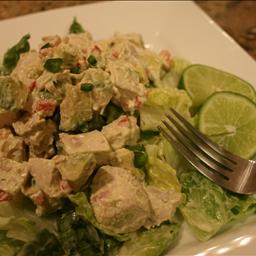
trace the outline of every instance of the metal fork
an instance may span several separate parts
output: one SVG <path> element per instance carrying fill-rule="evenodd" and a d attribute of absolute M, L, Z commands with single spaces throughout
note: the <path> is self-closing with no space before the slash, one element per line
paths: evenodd
<path fill-rule="evenodd" d="M 165 137 L 173 146 L 182 155 L 201 173 L 220 186 L 230 191 L 242 194 L 256 194 L 256 161 L 244 159 L 226 150 L 215 143 L 196 129 L 183 117 L 172 108 L 170 114 L 166 114 L 166 116 L 170 122 L 163 120 L 164 125 L 167 127 L 167 130 L 160 126 L 157 127 Z"/>

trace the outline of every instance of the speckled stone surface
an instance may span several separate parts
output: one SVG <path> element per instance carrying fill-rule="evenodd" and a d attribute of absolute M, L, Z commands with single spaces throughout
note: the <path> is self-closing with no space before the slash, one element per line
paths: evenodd
<path fill-rule="evenodd" d="M 256 1 L 247 1 L 243 0 L 239 1 L 195 1 L 203 10 L 233 38 L 256 60 Z M 36 12 L 57 8 L 89 3 L 96 1 L 0 1 L 0 20 Z"/>

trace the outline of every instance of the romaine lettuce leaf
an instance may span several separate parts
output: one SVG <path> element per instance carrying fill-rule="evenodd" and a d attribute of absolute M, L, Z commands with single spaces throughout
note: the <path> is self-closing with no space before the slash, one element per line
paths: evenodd
<path fill-rule="evenodd" d="M 181 173 L 180 179 L 182 186 L 182 192 L 184 192 L 186 196 L 186 200 L 180 207 L 182 214 L 194 233 L 197 239 L 201 241 L 205 241 L 209 239 L 225 227 L 230 222 L 255 212 L 256 208 L 256 197 L 243 196 L 228 192 L 223 189 L 196 171 L 189 171 L 191 172 Z"/>
<path fill-rule="evenodd" d="M 180 90 L 176 88 L 154 88 L 149 90 L 147 100 L 143 107 L 140 110 L 140 127 L 142 131 L 150 130 L 157 131 L 157 126 L 160 125 L 162 120 L 165 119 L 165 113 L 167 113 L 171 107 L 173 108 L 189 121 L 191 121 L 191 116 L 189 110 L 192 104 L 192 101 L 184 90 Z"/>
<path fill-rule="evenodd" d="M 180 184 L 176 175 L 176 171 L 166 162 L 162 160 L 159 159 L 157 155 L 158 153 L 158 146 L 156 145 L 152 145 L 148 144 L 147 146 L 146 144 L 146 151 L 148 155 L 148 164 L 146 168 L 147 172 L 147 182 L 151 185 L 162 188 L 167 189 L 173 188 L 174 190 L 178 192 L 182 189 L 181 188 Z"/>
<path fill-rule="evenodd" d="M 149 230 L 139 231 L 132 236 L 131 240 L 124 243 L 119 252 L 117 256 L 157 256 L 161 255 L 175 242 L 180 230 L 180 225 L 175 223 L 170 224 L 166 223 L 158 227 Z"/>

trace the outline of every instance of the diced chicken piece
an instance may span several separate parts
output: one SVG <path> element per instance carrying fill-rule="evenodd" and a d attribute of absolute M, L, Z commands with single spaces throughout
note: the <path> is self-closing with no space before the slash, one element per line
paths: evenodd
<path fill-rule="evenodd" d="M 14 136 L 9 129 L 3 128 L 1 129 L 0 130 L 0 157 L 2 157 L 14 160 L 18 162 L 22 162 L 26 157 L 25 149 L 23 139 L 17 136 Z"/>
<path fill-rule="evenodd" d="M 22 186 L 26 183 L 29 174 L 28 167 L 27 163 L 20 163 L 10 159 L 0 157 L 0 189 L 2 196 L 2 200 L 15 199 L 19 198 L 21 194 L 21 190 Z M 6 196 L 3 196 L 3 192 L 4 194 Z"/>
<path fill-rule="evenodd" d="M 101 69 L 90 68 L 84 72 L 84 76 L 79 85 L 80 87 L 82 84 L 86 84 L 88 83 L 93 85 L 92 94 L 92 107 L 94 111 L 98 112 L 102 112 L 111 99 L 113 94 L 112 85 L 109 74 Z"/>
<path fill-rule="evenodd" d="M 141 183 L 127 170 L 121 168 L 108 166 L 102 166 L 97 172 L 92 183 L 92 193 L 90 199 L 91 204 L 96 218 L 99 223 L 102 224 L 115 233 L 123 233 L 134 232 L 143 226 L 146 222 L 151 213 L 150 203 L 146 193 Z"/>
<path fill-rule="evenodd" d="M 36 79 L 42 74 L 44 69 L 43 66 L 41 58 L 39 56 L 38 52 L 34 51 L 29 51 L 29 52 L 21 54 L 20 58 L 16 66 L 11 75 L 13 77 L 19 81 L 23 84 L 28 88 L 29 88 Z"/>
<path fill-rule="evenodd" d="M 92 56 L 96 59 L 97 63 L 96 64 L 97 68 L 100 68 L 105 69 L 106 65 L 106 52 L 108 48 L 108 42 L 104 40 L 100 40 L 102 41 L 92 41 L 88 48 L 87 47 L 86 55 L 86 59 L 87 59 L 91 56 Z"/>
<path fill-rule="evenodd" d="M 68 67 L 72 67 L 74 66 L 82 60 L 84 59 L 84 54 L 86 53 L 87 49 L 91 43 L 92 39 L 91 33 L 87 32 L 83 32 L 85 33 L 74 34 L 70 34 L 64 37 L 59 45 L 53 49 L 53 57 L 56 58 L 62 58 L 64 62 L 64 66 L 68 68 Z"/>
<path fill-rule="evenodd" d="M 83 52 L 86 51 L 92 41 L 92 35 L 87 31 L 82 33 L 76 34 L 70 34 L 66 36 L 65 37 L 63 40 L 64 41 L 70 45 L 77 48 L 78 49 Z"/>
<path fill-rule="evenodd" d="M 112 153 L 109 157 L 110 161 L 107 162 L 107 161 L 103 163 L 104 165 L 108 164 L 115 167 L 119 167 L 127 170 L 136 178 L 141 182 L 143 182 L 145 179 L 145 174 L 142 170 L 135 168 L 134 163 L 134 153 L 131 151 L 125 148 L 121 148 L 113 152 Z"/>
<path fill-rule="evenodd" d="M 115 33 L 113 37 L 109 40 L 111 45 L 116 44 L 122 42 L 128 42 L 132 43 L 138 47 L 143 48 L 144 48 L 144 46 L 143 39 L 141 35 L 137 33 L 126 33 L 128 34 Z"/>
<path fill-rule="evenodd" d="M 44 117 L 49 117 L 53 116 L 57 106 L 62 99 L 61 92 L 61 90 L 64 96 L 64 89 L 62 88 L 54 88 L 56 89 L 51 91 L 54 93 L 50 92 L 48 89 L 44 88 L 44 89 L 35 88 L 30 95 L 30 106 L 31 107 L 26 110 L 31 114 L 35 114 L 36 112 L 39 116 Z M 52 79 L 49 83 L 49 84 L 53 84 L 53 80 Z M 37 87 L 37 81 L 36 83 L 35 81 L 36 85 Z"/>
<path fill-rule="evenodd" d="M 61 73 L 53 73 L 49 72 L 45 69 L 44 71 L 40 77 L 36 80 L 32 89 L 42 90 L 45 89 L 49 91 L 58 101 L 59 97 L 61 101 L 64 95 L 64 85 L 67 84 L 71 84 L 72 82 L 70 75 L 70 71 L 66 70 Z"/>
<path fill-rule="evenodd" d="M 145 189 L 150 200 L 153 211 L 152 217 L 150 218 L 148 222 L 145 226 L 148 228 L 159 225 L 163 222 L 169 220 L 171 220 L 176 210 L 176 209 L 181 202 L 181 193 L 176 192 L 175 190 L 169 189 L 170 190 L 158 188 L 154 186 L 146 186 Z"/>
<path fill-rule="evenodd" d="M 71 186 L 73 191 L 77 191 L 84 185 L 85 185 L 89 177 L 90 177 L 94 170 L 96 166 L 96 161 L 95 156 L 91 153 L 78 153 L 66 156 L 62 155 L 58 155 L 53 158 L 60 173 L 61 173 L 62 179 L 68 181 L 68 182 Z"/>
<path fill-rule="evenodd" d="M 64 152 L 68 154 L 81 153 L 104 153 L 112 151 L 108 142 L 102 133 L 96 130 L 94 130 L 94 131 L 86 133 L 74 135 L 63 133 L 59 134 L 61 146 L 63 147 Z"/>
<path fill-rule="evenodd" d="M 92 97 L 91 92 L 85 92 L 81 90 L 80 86 L 76 86 L 68 85 L 66 87 L 66 93 L 65 97 L 60 106 L 60 114 L 61 116 L 60 129 L 64 131 L 72 131 L 76 129 L 83 124 L 88 121 L 92 118 Z"/>
<path fill-rule="evenodd" d="M 122 115 L 111 123 L 103 127 L 102 132 L 103 134 L 106 138 L 111 146 L 114 150 L 119 149 L 127 145 L 132 145 L 136 144 L 136 143 L 139 138 L 139 128 L 136 123 L 137 121 L 135 117 L 131 116 L 126 116 Z"/>
<path fill-rule="evenodd" d="M 26 182 L 22 188 L 22 192 L 24 195 L 32 200 L 36 206 L 36 214 L 39 216 L 41 216 L 49 210 L 49 206 L 48 201 L 45 195 L 35 182 L 34 178 L 33 178 L 30 174 L 27 182 Z"/>
<path fill-rule="evenodd" d="M 30 158 L 28 163 L 29 167 L 29 171 L 30 175 L 28 181 L 24 185 L 22 189 L 23 194 L 28 197 L 33 201 L 36 206 L 36 214 L 40 216 L 46 213 L 57 210 L 62 204 L 61 198 L 65 196 L 73 190 L 68 182 L 68 181 L 62 179 L 61 175 L 56 166 L 55 161 L 39 158 Z"/>
<path fill-rule="evenodd" d="M 15 122 L 18 118 L 19 117 L 18 112 L 14 112 L 6 110 L 0 107 L 0 128 L 2 128 L 6 126 L 11 126 L 13 122 Z"/>
<path fill-rule="evenodd" d="M 27 102 L 28 98 L 29 90 L 26 86 L 15 80 L 9 76 L 0 76 L 0 108 L 2 108 L 6 110 L 13 111 L 21 110 L 25 109 Z"/>
<path fill-rule="evenodd" d="M 126 169 L 133 169 L 135 168 L 133 163 L 134 159 L 134 153 L 131 151 L 125 148 L 123 148 L 116 150 L 114 153 L 114 155 L 111 159 L 111 165 L 113 166 L 120 167 Z"/>
<path fill-rule="evenodd" d="M 61 39 L 60 36 L 56 35 L 53 35 L 49 36 L 45 36 L 41 39 L 45 42 L 41 45 L 41 47 L 45 45 L 45 43 L 49 43 L 51 47 L 53 47 L 57 46 L 61 43 Z"/>
<path fill-rule="evenodd" d="M 147 73 L 149 80 L 153 82 L 155 85 L 156 86 L 161 83 L 161 79 L 162 79 L 166 72 L 164 68 L 165 63 L 164 65 L 163 61 L 160 56 L 159 56 L 155 53 L 153 51 L 146 49 L 148 50 L 141 50 L 139 54 L 139 58 L 138 58 L 140 62 L 143 66 Z"/>
<path fill-rule="evenodd" d="M 54 139 L 54 134 L 56 130 L 56 127 L 53 121 L 44 119 L 40 117 L 40 115 L 36 114 L 32 116 L 24 118 L 14 123 L 13 126 L 16 133 L 23 138 L 25 142 L 29 147 L 29 157 L 39 157 L 48 158 L 50 157 L 55 153 L 53 145 Z"/>
<path fill-rule="evenodd" d="M 164 67 L 166 71 L 169 71 L 173 63 L 171 54 L 170 53 L 168 50 L 162 50 L 159 54 L 159 56 L 161 59 Z"/>
<path fill-rule="evenodd" d="M 115 157 L 115 153 L 112 151 L 108 151 L 106 152 L 102 152 L 94 153 L 95 155 L 96 161 L 98 166 L 107 165 L 111 165 L 111 160 Z"/>
<path fill-rule="evenodd" d="M 52 198 L 58 199 L 64 196 L 71 191 L 71 187 L 66 188 L 62 186 L 63 181 L 60 173 L 56 167 L 56 165 L 55 161 L 46 159 L 38 158 L 30 158 L 29 161 L 29 167 L 30 173 L 39 189 L 43 191 L 43 192 L 47 197 Z"/>
<path fill-rule="evenodd" d="M 108 63 L 108 69 L 111 75 L 111 80 L 113 84 L 114 95 L 112 100 L 117 104 L 121 106 L 125 111 L 133 111 L 137 109 L 140 109 L 143 104 L 146 100 L 147 90 L 144 85 L 141 81 L 141 78 L 138 71 L 132 64 L 122 60 L 113 61 Z"/>

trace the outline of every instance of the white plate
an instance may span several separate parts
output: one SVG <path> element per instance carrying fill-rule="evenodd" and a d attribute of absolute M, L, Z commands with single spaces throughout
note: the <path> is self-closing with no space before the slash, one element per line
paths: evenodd
<path fill-rule="evenodd" d="M 0 46 L 0 56 L 2 56 L 6 49 L 15 43 L 26 33 L 30 32 L 32 46 L 37 47 L 41 37 L 45 35 L 56 34 L 62 35 L 66 33 L 71 22 L 74 16 L 92 33 L 95 39 L 106 38 L 116 32 L 137 32 L 142 34 L 147 45 L 156 50 L 165 49 L 170 49 L 173 54 L 187 59 L 194 63 L 208 64 L 235 74 L 248 81 L 256 87 L 256 62 L 245 52 L 222 30 L 192 2 L 182 1 L 159 1 L 155 2 L 135 1 L 125 2 L 106 2 L 80 6 L 49 11 L 3 21 L 0 22 L 1 45 Z M 198 256 L 219 255 L 255 255 L 256 229 L 256 217 L 251 217 L 241 224 L 236 226 L 204 243 L 197 242 L 185 226 L 179 244 L 169 253 L 173 255 L 194 255 Z"/>

